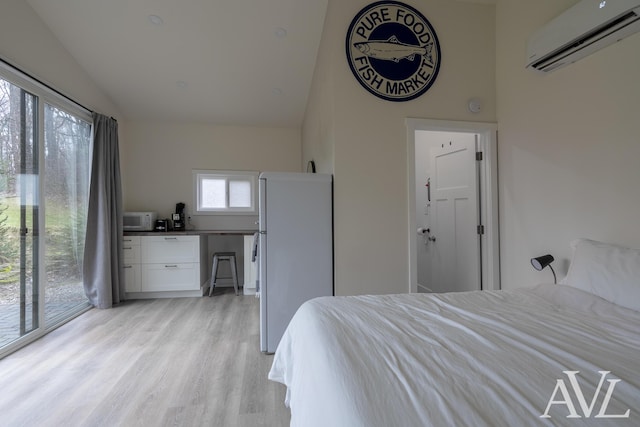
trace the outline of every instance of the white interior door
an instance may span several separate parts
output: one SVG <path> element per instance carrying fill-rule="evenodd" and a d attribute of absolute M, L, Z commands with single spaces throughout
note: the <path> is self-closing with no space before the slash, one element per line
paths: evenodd
<path fill-rule="evenodd" d="M 432 274 L 431 287 L 434 292 L 469 291 L 481 289 L 480 236 L 478 235 L 479 215 L 478 173 L 476 157 L 477 135 L 460 133 L 453 136 L 451 140 L 431 149 L 430 157 L 431 165 L 431 232 Z"/>

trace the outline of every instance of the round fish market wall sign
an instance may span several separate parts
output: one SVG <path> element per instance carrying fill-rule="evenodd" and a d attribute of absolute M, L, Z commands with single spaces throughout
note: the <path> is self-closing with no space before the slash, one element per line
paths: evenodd
<path fill-rule="evenodd" d="M 416 9 L 400 2 L 392 1 L 381 1 L 366 6 L 354 18 L 349 27 L 346 39 L 346 55 L 353 74 L 363 87 L 373 94 L 385 100 L 400 102 L 417 98 L 429 89 L 437 77 L 440 65 L 441 55 L 438 39 L 433 28 L 427 19 Z"/>

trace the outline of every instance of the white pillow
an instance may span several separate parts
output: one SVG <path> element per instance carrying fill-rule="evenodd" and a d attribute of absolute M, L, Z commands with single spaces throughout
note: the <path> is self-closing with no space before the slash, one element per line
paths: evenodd
<path fill-rule="evenodd" d="M 570 243 L 574 252 L 567 276 L 564 281 L 566 285 L 586 291 L 618 305 L 635 310 L 640 312 L 640 250 L 626 248 L 621 246 L 599 242 L 587 239 L 577 239 Z"/>

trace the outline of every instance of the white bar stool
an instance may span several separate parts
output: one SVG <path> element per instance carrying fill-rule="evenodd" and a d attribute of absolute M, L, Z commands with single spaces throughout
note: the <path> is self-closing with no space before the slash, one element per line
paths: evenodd
<path fill-rule="evenodd" d="M 213 258 L 212 270 L 211 275 L 209 296 L 212 296 L 214 289 L 218 279 L 225 279 L 232 278 L 236 295 L 238 295 L 239 289 L 237 276 L 237 272 L 236 259 L 235 252 L 215 252 Z M 220 261 L 228 261 L 229 263 L 232 276 L 230 277 L 217 277 L 218 268 Z"/>

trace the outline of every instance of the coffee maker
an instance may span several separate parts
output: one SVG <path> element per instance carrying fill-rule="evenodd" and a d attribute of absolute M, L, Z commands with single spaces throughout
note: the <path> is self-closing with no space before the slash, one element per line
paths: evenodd
<path fill-rule="evenodd" d="M 175 212 L 172 216 L 173 223 L 173 227 L 174 231 L 185 231 L 185 213 L 184 215 L 185 203 L 177 203 L 176 205 Z"/>

